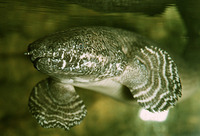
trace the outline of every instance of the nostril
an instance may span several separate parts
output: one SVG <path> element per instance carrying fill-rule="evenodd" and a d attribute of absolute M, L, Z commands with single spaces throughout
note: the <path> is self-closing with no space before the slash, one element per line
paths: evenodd
<path fill-rule="evenodd" d="M 31 52 L 25 52 L 24 55 L 29 57 L 30 58 L 33 63 L 34 61 L 35 60 L 37 56 L 35 56 L 33 51 L 29 51 Z"/>
<path fill-rule="evenodd" d="M 32 52 L 26 52 L 23 54 L 27 56 L 32 55 Z"/>

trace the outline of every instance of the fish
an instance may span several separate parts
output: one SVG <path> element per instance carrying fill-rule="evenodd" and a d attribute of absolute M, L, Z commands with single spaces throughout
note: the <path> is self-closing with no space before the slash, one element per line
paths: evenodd
<path fill-rule="evenodd" d="M 33 88 L 29 98 L 29 110 L 41 126 L 47 128 L 62 128 L 68 131 L 71 127 L 79 125 L 88 112 L 83 101 L 77 92 L 76 87 L 88 89 L 100 93 L 104 94 L 113 98 L 131 103 L 135 101 L 143 108 L 151 112 L 161 112 L 175 106 L 176 103 L 182 94 L 182 88 L 180 78 L 178 74 L 178 69 L 174 61 L 166 51 L 156 46 L 156 44 L 136 33 L 117 28 L 98 26 L 90 26 L 86 27 L 75 27 L 46 36 L 35 41 L 28 46 L 28 51 L 25 55 L 29 56 L 36 69 L 50 77 L 41 81 Z M 128 88 L 128 92 L 124 91 L 123 87 Z"/>

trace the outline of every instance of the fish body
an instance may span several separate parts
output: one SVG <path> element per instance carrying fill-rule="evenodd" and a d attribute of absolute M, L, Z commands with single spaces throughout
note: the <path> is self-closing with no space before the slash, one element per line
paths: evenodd
<path fill-rule="evenodd" d="M 86 109 L 84 104 L 77 93 L 74 87 L 80 87 L 97 90 L 99 92 L 118 99 L 128 100 L 128 97 L 123 96 L 123 89 L 95 89 L 97 88 L 106 86 L 102 83 L 108 83 L 109 80 L 117 86 L 125 86 L 129 89 L 133 99 L 134 99 L 144 108 L 152 112 L 158 112 L 166 110 L 174 106 L 179 97 L 181 97 L 181 84 L 177 68 L 175 63 L 167 52 L 161 49 L 156 47 L 153 43 L 134 33 L 120 29 L 107 27 L 76 27 L 50 35 L 40 39 L 34 42 L 29 45 L 27 55 L 29 55 L 37 70 L 50 76 L 49 78 L 37 84 L 33 89 L 32 94 L 30 97 L 29 105 L 31 113 L 33 114 L 41 125 L 45 127 L 60 127 L 66 129 L 80 123 L 80 122 L 86 114 Z M 52 105 L 60 108 L 48 108 Z"/>

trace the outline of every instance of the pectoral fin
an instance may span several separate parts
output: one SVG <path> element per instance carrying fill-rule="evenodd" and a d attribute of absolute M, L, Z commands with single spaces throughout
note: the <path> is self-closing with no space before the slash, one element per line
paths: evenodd
<path fill-rule="evenodd" d="M 141 79 L 140 77 L 140 73 L 137 78 L 140 82 L 138 82 L 142 84 L 137 85 L 131 84 L 129 82 L 129 87 L 131 92 L 133 96 L 142 107 L 152 112 L 158 112 L 166 110 L 175 105 L 179 97 L 181 97 L 181 84 L 180 79 L 178 73 L 177 67 L 175 63 L 172 59 L 167 52 L 155 47 L 151 46 L 152 47 L 146 47 L 142 49 L 142 47 L 136 57 L 138 62 L 141 62 L 137 64 L 144 65 L 144 66 L 147 72 L 146 73 L 142 71 L 141 74 Z M 145 78 L 143 78 L 143 75 L 145 75 Z"/>
<path fill-rule="evenodd" d="M 72 127 L 79 124 L 86 115 L 87 111 L 83 101 L 82 101 L 72 85 L 65 84 L 57 82 L 49 78 L 46 79 L 38 83 L 33 89 L 30 95 L 29 102 L 29 109 L 32 114 L 40 125 L 45 128 L 63 128 L 67 130 Z"/>

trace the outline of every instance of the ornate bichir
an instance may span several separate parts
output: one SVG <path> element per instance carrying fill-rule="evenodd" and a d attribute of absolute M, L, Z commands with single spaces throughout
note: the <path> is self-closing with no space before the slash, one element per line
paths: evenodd
<path fill-rule="evenodd" d="M 117 85 L 125 86 L 129 88 L 133 101 L 135 100 L 144 108 L 152 112 L 158 112 L 166 110 L 174 106 L 181 94 L 181 83 L 178 75 L 178 71 L 175 63 L 167 52 L 159 48 L 155 47 L 153 43 L 134 33 L 120 29 L 105 27 L 76 27 L 50 35 L 40 39 L 30 44 L 26 55 L 30 56 L 31 60 L 36 68 L 38 70 L 50 76 L 49 78 L 39 82 L 33 89 L 29 101 L 29 108 L 31 112 L 40 124 L 44 127 L 50 128 L 53 127 L 59 127 L 67 130 L 71 127 L 80 123 L 86 114 L 86 108 L 83 102 L 73 86 L 89 88 L 93 84 L 97 84 L 100 86 L 104 86 L 101 81 L 111 81 Z M 96 89 L 100 92 L 115 98 L 126 100 L 129 98 L 122 95 L 124 92 L 110 89 L 106 90 L 93 87 L 94 91 Z"/>

